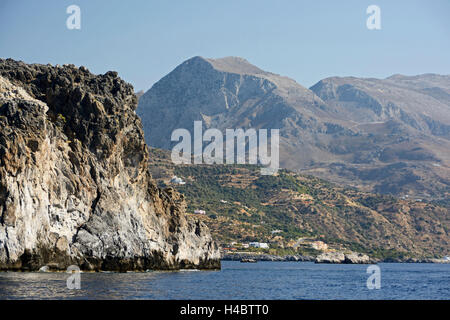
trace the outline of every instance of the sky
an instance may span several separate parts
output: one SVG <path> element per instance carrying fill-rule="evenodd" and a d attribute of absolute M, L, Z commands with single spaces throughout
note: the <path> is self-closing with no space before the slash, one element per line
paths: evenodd
<path fill-rule="evenodd" d="M 384 78 L 394 74 L 412 75 L 426 73 L 450 74 L 450 0 L 419 1 L 365 0 L 318 1 L 284 0 L 173 0 L 169 1 L 137 0 L 124 1 L 76 0 L 0 0 L 0 57 L 20 60 L 30 63 L 83 65 L 96 74 L 114 70 L 137 90 L 146 90 L 181 63 L 194 56 L 217 58 L 228 56 L 240 56 L 264 70 L 287 76 L 308 88 L 323 78 L 333 76 L 350 76 Z M 365 11 L 370 4 L 380 7 L 381 30 L 369 30 L 365 24 L 369 15 Z M 65 12 L 69 5 L 78 5 L 81 11 L 81 29 L 67 29 L 66 21 L 70 15 Z"/>

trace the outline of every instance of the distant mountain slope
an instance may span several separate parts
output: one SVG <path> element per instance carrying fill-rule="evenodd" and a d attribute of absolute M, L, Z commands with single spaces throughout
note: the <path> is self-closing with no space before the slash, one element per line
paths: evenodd
<path fill-rule="evenodd" d="M 215 239 L 224 246 L 232 242 L 242 242 L 257 241 L 269 242 L 272 248 L 283 247 L 286 251 L 294 245 L 299 237 L 325 241 L 330 247 L 338 249 L 348 249 L 369 254 L 373 258 L 405 260 L 409 257 L 422 258 L 442 257 L 449 254 L 450 243 L 449 232 L 450 222 L 447 208 L 423 201 L 412 200 L 398 200 L 391 196 L 366 193 L 352 189 L 331 184 L 323 180 L 309 176 L 299 175 L 283 169 L 277 176 L 261 176 L 256 166 L 240 165 L 175 165 L 170 161 L 170 151 L 150 148 L 150 169 L 154 178 L 162 187 L 171 186 L 185 195 L 188 207 L 187 212 L 193 214 L 195 210 L 206 210 L 206 216 L 197 215 L 208 225 Z M 170 183 L 174 174 L 179 177 L 186 183 L 182 185 Z"/>
<path fill-rule="evenodd" d="M 325 79 L 308 89 L 288 78 L 262 70 L 242 58 L 230 57 L 219 59 L 209 59 L 195 57 L 184 62 L 159 81 L 141 97 L 137 112 L 142 118 L 147 144 L 156 147 L 170 149 L 173 145 L 170 140 L 173 129 L 184 128 L 193 131 L 193 121 L 202 120 L 205 128 L 253 128 L 280 129 L 280 161 L 283 168 L 295 169 L 337 182 L 359 187 L 364 190 L 426 198 L 449 198 L 450 191 L 450 77 L 430 74 L 412 77 L 396 75 L 386 79 L 331 78 Z"/>
<path fill-rule="evenodd" d="M 448 198 L 450 171 L 450 76 L 431 74 L 414 76 L 395 75 L 385 79 L 362 79 L 351 77 L 343 78 L 335 77 L 322 80 L 311 88 L 327 105 L 329 112 L 333 113 L 336 119 L 346 119 L 354 123 L 350 129 L 356 132 L 364 138 L 360 144 L 339 139 L 341 149 L 345 154 L 345 145 L 354 146 L 359 149 L 352 154 L 354 158 L 343 164 L 335 164 L 328 168 L 321 168 L 321 172 L 313 168 L 307 172 L 336 180 L 340 177 L 361 180 L 367 185 L 372 185 L 371 191 L 396 194 L 409 193 L 426 197 Z"/>

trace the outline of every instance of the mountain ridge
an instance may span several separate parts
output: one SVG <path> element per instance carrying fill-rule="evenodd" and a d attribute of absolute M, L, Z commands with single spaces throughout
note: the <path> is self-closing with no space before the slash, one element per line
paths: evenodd
<path fill-rule="evenodd" d="M 174 128 L 185 128 L 192 132 L 193 121 L 203 121 L 204 129 L 217 128 L 222 131 L 228 128 L 255 128 L 280 129 L 280 161 L 283 168 L 297 170 L 336 182 L 359 187 L 363 190 L 428 198 L 445 198 L 449 196 L 450 172 L 450 76 L 430 74 L 411 76 L 394 75 L 385 79 L 346 77 L 329 77 L 318 82 L 309 89 L 300 85 L 292 79 L 261 70 L 244 59 L 233 57 L 214 59 L 194 57 L 182 63 L 148 90 L 140 100 L 137 112 L 142 118 L 147 142 L 154 147 L 169 149 L 174 145 L 169 139 Z M 388 176 L 381 175 L 383 171 L 390 172 Z M 164 114 L 157 113 L 162 109 Z"/>

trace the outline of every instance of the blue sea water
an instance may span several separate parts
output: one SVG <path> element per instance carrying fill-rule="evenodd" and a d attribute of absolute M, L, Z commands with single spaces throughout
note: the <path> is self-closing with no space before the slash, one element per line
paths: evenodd
<path fill-rule="evenodd" d="M 339 265 L 317 264 L 306 262 L 270 262 L 246 263 L 223 261 L 221 271 L 192 271 L 129 273 L 81 273 L 81 290 L 67 290 L 66 280 L 69 275 L 64 273 L 32 273 L 0 272 L 0 299 L 287 299 L 291 300 L 308 299 L 450 299 L 450 264 L 408 264 L 386 263 L 379 264 L 381 271 L 381 288 L 370 290 L 365 285 L 370 274 L 366 273 L 367 265 Z"/>

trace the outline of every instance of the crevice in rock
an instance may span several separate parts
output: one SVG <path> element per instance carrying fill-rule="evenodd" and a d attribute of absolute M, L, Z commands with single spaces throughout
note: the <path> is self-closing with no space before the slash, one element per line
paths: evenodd
<path fill-rule="evenodd" d="M 99 188 L 97 188 L 97 193 L 96 197 L 93 201 L 91 205 L 91 217 L 94 214 L 95 210 L 100 199 L 102 194 Z"/>

